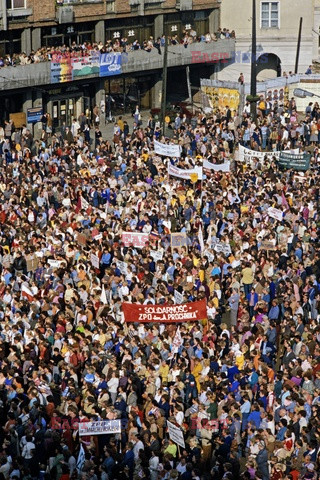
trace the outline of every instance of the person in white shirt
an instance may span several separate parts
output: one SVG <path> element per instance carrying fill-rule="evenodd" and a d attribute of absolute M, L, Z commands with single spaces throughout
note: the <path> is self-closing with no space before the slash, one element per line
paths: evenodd
<path fill-rule="evenodd" d="M 112 404 L 114 404 L 117 396 L 117 392 L 119 384 L 119 379 L 116 375 L 116 372 L 113 372 L 112 375 L 111 379 L 107 382 L 108 387 L 110 396 L 111 396 Z"/>
<path fill-rule="evenodd" d="M 157 480 L 159 472 L 158 471 L 159 461 L 159 457 L 157 456 L 156 455 L 154 451 L 151 452 L 151 457 L 149 461 L 149 465 L 150 479 L 153 480 Z"/>

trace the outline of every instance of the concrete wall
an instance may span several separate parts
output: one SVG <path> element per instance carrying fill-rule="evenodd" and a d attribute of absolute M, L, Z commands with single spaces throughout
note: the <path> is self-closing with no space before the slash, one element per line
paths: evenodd
<path fill-rule="evenodd" d="M 31 86 L 39 86 L 51 84 L 50 61 L 42 63 L 17 67 L 7 67 L 1 69 L 0 84 L 0 91 L 7 91 L 21 89 L 25 89 Z M 195 57 L 196 51 L 197 63 L 205 63 L 214 53 L 229 59 L 234 51 L 234 40 L 222 40 L 220 41 L 207 44 L 203 43 L 192 44 L 186 49 L 180 45 L 168 47 L 168 66 L 172 67 L 191 64 Z M 138 51 L 129 53 L 125 63 L 122 68 L 123 73 L 129 73 L 161 70 L 163 67 L 163 55 L 159 55 L 155 48 L 152 52 Z M 83 78 L 98 78 L 97 74 Z"/>

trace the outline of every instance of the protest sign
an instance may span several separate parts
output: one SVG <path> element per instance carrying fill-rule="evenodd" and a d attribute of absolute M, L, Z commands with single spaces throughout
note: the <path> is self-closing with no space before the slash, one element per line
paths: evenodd
<path fill-rule="evenodd" d="M 158 250 L 157 251 L 153 250 L 150 251 L 150 255 L 154 260 L 155 262 L 159 261 L 163 259 L 163 252 Z"/>
<path fill-rule="evenodd" d="M 278 163 L 281 168 L 287 169 L 291 169 L 299 171 L 305 171 L 309 169 L 310 165 L 310 154 L 306 152 L 302 153 L 292 154 L 281 150 L 279 158 Z"/>
<path fill-rule="evenodd" d="M 175 303 L 178 304 L 182 304 L 184 300 L 184 298 L 182 294 L 176 290 L 174 290 L 174 295 Z"/>
<path fill-rule="evenodd" d="M 216 240 L 218 239 L 213 239 L 212 244 L 213 249 L 218 253 L 221 253 L 227 256 L 231 255 L 231 248 L 229 244 Z"/>
<path fill-rule="evenodd" d="M 85 422 L 79 422 L 79 436 L 99 435 L 106 434 L 112 434 L 121 433 L 121 420 L 103 420 L 105 421 Z"/>
<path fill-rule="evenodd" d="M 185 444 L 183 431 L 178 427 L 169 421 L 167 421 L 168 433 L 171 440 L 182 448 L 185 448 Z"/>
<path fill-rule="evenodd" d="M 205 251 L 204 249 L 203 256 L 208 258 L 208 260 L 210 263 L 213 262 L 215 257 L 214 256 L 210 251 L 206 249 Z"/>
<path fill-rule="evenodd" d="M 172 233 L 171 236 L 171 247 L 174 248 L 180 248 L 184 246 L 187 246 L 187 236 L 186 232 L 182 232 L 178 233 Z"/>
<path fill-rule="evenodd" d="M 213 164 L 206 160 L 204 160 L 203 164 L 203 168 L 213 170 L 217 172 L 219 171 L 227 173 L 231 172 L 230 171 L 230 162 L 228 162 L 220 164 Z"/>
<path fill-rule="evenodd" d="M 128 271 L 127 270 L 128 265 L 126 264 L 128 263 L 118 260 L 117 259 L 116 264 L 117 268 L 119 269 L 121 274 L 126 275 L 127 275 Z"/>
<path fill-rule="evenodd" d="M 49 263 L 50 267 L 55 268 L 59 268 L 61 264 L 61 262 L 57 260 L 49 259 L 48 260 L 48 265 Z"/>
<path fill-rule="evenodd" d="M 92 253 L 91 254 L 90 258 L 92 266 L 97 269 L 99 269 L 99 266 L 100 262 L 99 258 L 96 254 Z"/>
<path fill-rule="evenodd" d="M 133 246 L 137 248 L 143 248 L 149 241 L 149 235 L 144 233 L 130 232 L 123 232 L 122 235 L 122 243 L 127 247 Z"/>
<path fill-rule="evenodd" d="M 181 151 L 181 146 L 179 145 L 168 144 L 164 144 L 155 140 L 154 141 L 154 152 L 159 155 L 163 156 L 172 157 L 180 157 Z"/>
<path fill-rule="evenodd" d="M 168 166 L 168 174 L 179 178 L 187 180 L 191 180 L 191 175 L 196 174 L 198 175 L 198 180 L 202 180 L 203 178 L 203 174 L 202 167 L 197 166 L 192 169 L 182 169 L 175 166 L 173 166 L 169 161 Z"/>
<path fill-rule="evenodd" d="M 267 211 L 269 217 L 273 218 L 279 221 L 282 221 L 283 217 L 283 212 L 281 210 L 271 207 L 269 207 Z"/>
<path fill-rule="evenodd" d="M 202 300 L 180 305 L 171 305 L 167 304 L 159 305 L 146 305 L 127 303 L 126 302 L 122 304 L 122 308 L 124 315 L 125 322 L 130 323 L 130 322 L 151 323 L 166 323 L 187 322 L 201 320 L 207 318 L 206 301 L 205 299 Z"/>
<path fill-rule="evenodd" d="M 262 240 L 260 244 L 260 248 L 264 250 L 275 250 L 276 248 L 273 242 L 269 240 Z"/>

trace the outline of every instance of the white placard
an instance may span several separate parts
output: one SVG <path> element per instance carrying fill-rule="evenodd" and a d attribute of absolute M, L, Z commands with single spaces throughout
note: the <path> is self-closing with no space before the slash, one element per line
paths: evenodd
<path fill-rule="evenodd" d="M 128 267 L 127 263 L 119 260 L 117 260 L 116 263 L 117 268 L 120 270 L 121 274 L 126 275 L 127 275 L 128 271 L 127 273 L 127 267 Z"/>
<path fill-rule="evenodd" d="M 183 432 L 180 428 L 176 426 L 172 423 L 169 421 L 167 421 L 168 430 L 169 436 L 172 441 L 178 445 L 183 448 L 185 448 L 185 444 Z"/>
<path fill-rule="evenodd" d="M 150 256 L 153 258 L 155 262 L 160 261 L 163 259 L 163 252 L 161 251 L 156 250 L 155 252 L 155 250 L 151 250 L 150 252 Z"/>
<path fill-rule="evenodd" d="M 61 264 L 61 262 L 57 260 L 49 259 L 48 260 L 48 264 L 53 268 L 59 268 Z"/>
<path fill-rule="evenodd" d="M 269 217 L 273 218 L 281 222 L 283 219 L 283 212 L 281 210 L 271 207 L 269 207 L 267 211 Z"/>
<path fill-rule="evenodd" d="M 99 257 L 93 253 L 92 252 L 90 258 L 92 266 L 97 269 L 99 269 L 99 265 L 100 263 Z"/>
<path fill-rule="evenodd" d="M 178 304 L 182 304 L 184 300 L 184 298 L 182 294 L 176 290 L 174 290 L 174 295 L 175 303 Z"/>

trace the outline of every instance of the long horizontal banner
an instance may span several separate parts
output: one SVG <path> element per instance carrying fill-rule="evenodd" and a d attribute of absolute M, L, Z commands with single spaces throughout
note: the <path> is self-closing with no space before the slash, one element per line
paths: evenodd
<path fill-rule="evenodd" d="M 162 156 L 173 157 L 180 157 L 181 151 L 181 146 L 179 145 L 168 144 L 164 144 L 155 140 L 154 141 L 154 149 L 155 153 Z"/>
<path fill-rule="evenodd" d="M 241 145 L 239 145 L 238 156 L 237 160 L 240 162 L 250 163 L 250 161 L 254 158 L 256 158 L 262 161 L 263 161 L 266 156 L 269 159 L 267 160 L 271 160 L 275 157 L 278 161 L 279 160 L 280 154 L 283 153 L 287 153 L 292 155 L 296 155 L 299 154 L 299 148 L 293 149 L 287 152 L 278 151 L 264 152 L 257 151 L 249 149 Z"/>
<path fill-rule="evenodd" d="M 91 55 L 66 58 L 61 55 L 53 55 L 51 61 L 51 83 L 63 83 L 72 81 L 76 79 L 93 75 L 98 75 L 101 77 L 117 75 L 122 73 L 122 60 L 121 53 L 115 52 L 105 54 L 101 54 L 98 52 L 93 52 Z"/>
<path fill-rule="evenodd" d="M 279 158 L 278 163 L 281 168 L 297 170 L 298 171 L 306 171 L 309 169 L 310 165 L 310 154 L 306 152 L 299 154 L 292 154 L 289 152 L 282 151 Z"/>
<path fill-rule="evenodd" d="M 195 167 L 192 169 L 183 169 L 173 166 L 169 161 L 168 168 L 168 174 L 172 176 L 187 180 L 192 180 L 192 176 L 196 175 L 198 176 L 198 180 L 202 180 L 203 176 L 203 174 L 202 167 Z"/>
<path fill-rule="evenodd" d="M 173 305 L 168 304 L 160 305 L 146 305 L 127 303 L 122 303 L 122 309 L 124 314 L 125 322 L 130 323 L 130 322 L 145 323 L 166 323 L 187 322 L 201 320 L 207 318 L 206 300 L 205 299 L 198 301 L 180 305 L 181 304 Z"/>
<path fill-rule="evenodd" d="M 99 435 L 106 434 L 112 434 L 121 433 L 121 420 L 103 420 L 105 421 L 85 422 L 79 422 L 78 427 L 79 425 L 79 436 Z"/>
<path fill-rule="evenodd" d="M 226 173 L 230 172 L 230 162 L 228 162 L 221 164 L 214 164 L 206 160 L 204 160 L 203 164 L 203 168 L 204 168 L 216 171 L 226 172 Z"/>
<path fill-rule="evenodd" d="M 262 152 L 249 149 L 241 145 L 239 145 L 238 156 L 238 161 L 241 162 L 250 163 L 250 161 L 254 158 L 256 158 L 262 161 L 267 155 L 267 159 L 272 160 L 275 156 L 277 160 L 278 159 L 280 154 L 280 151 L 267 152 Z"/>

